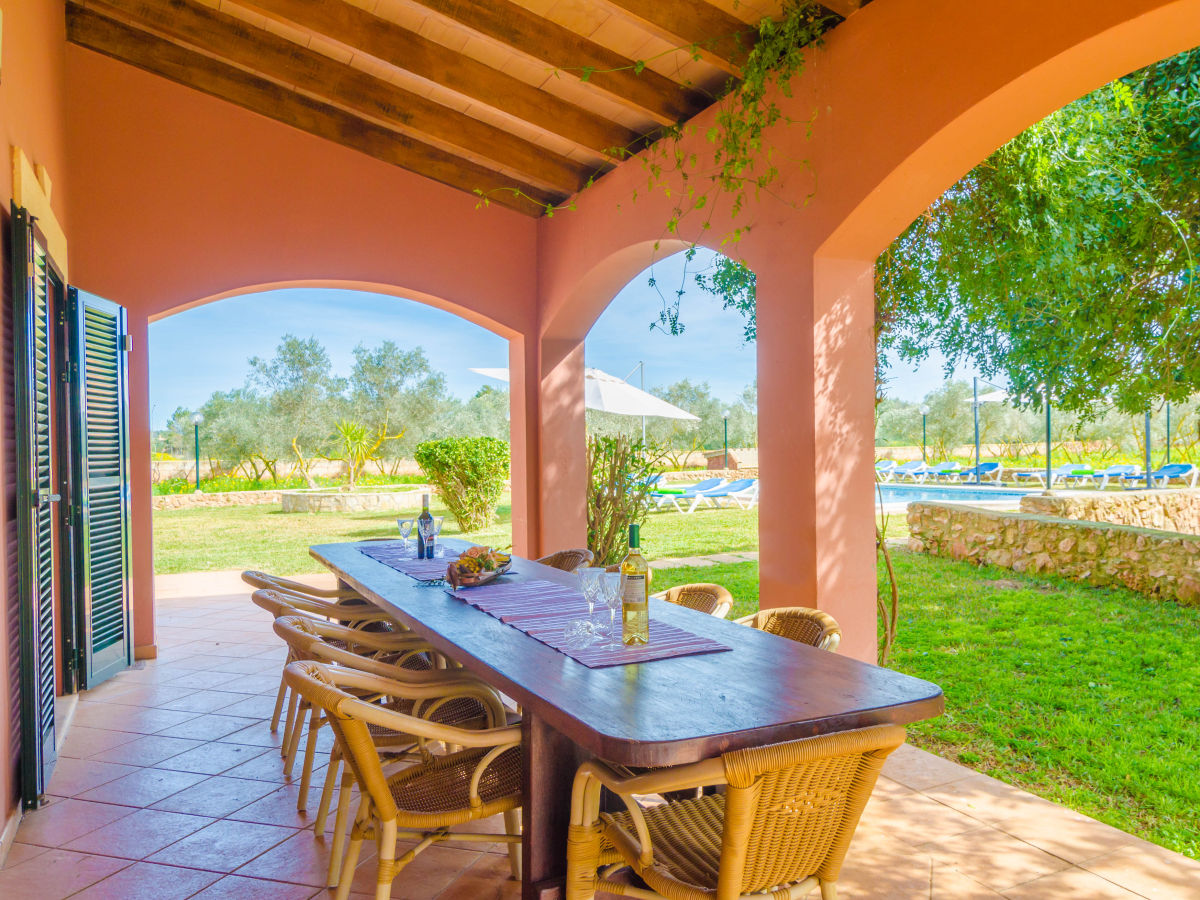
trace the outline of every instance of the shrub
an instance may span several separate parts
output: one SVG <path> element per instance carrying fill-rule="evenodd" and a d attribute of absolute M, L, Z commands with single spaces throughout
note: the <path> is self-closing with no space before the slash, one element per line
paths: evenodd
<path fill-rule="evenodd" d="M 509 471 L 509 447 L 507 442 L 491 437 L 453 438 L 423 442 L 416 447 L 415 458 L 429 482 L 433 485 L 464 533 L 482 529 L 493 521 L 498 500 L 505 487 Z"/>
<path fill-rule="evenodd" d="M 647 481 L 661 471 L 663 455 L 658 449 L 648 447 L 625 434 L 613 437 L 591 436 L 588 442 L 589 489 L 587 502 L 588 544 L 598 565 L 608 565 L 619 561 L 625 552 L 629 524 L 644 522 L 648 512 L 650 488 Z"/>

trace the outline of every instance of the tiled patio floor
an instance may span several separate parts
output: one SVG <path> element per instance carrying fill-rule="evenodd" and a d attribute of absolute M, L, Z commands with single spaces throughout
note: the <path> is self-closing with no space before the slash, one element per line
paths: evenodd
<path fill-rule="evenodd" d="M 0 898 L 51 900 L 63 897 L 165 900 L 188 898 L 307 898 L 327 895 L 323 888 L 329 840 L 316 840 L 294 808 L 298 788 L 285 780 L 269 722 L 283 653 L 264 614 L 251 604 L 235 573 L 161 577 L 157 626 L 160 657 L 121 675 L 79 699 L 49 791 L 52 802 L 25 817 L 0 878 Z M 914 748 L 906 747 L 892 757 L 856 836 L 840 885 L 842 898 L 1200 898 L 1200 864 Z M 494 900 L 518 896 L 503 848 L 437 846 L 420 855 L 394 884 L 394 897 L 448 900 Z M 374 886 L 374 861 L 365 850 L 355 883 L 363 898 Z"/>

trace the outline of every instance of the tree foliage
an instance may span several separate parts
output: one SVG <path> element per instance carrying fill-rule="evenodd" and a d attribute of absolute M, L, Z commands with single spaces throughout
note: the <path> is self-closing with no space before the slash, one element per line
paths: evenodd
<path fill-rule="evenodd" d="M 423 472 L 433 485 L 463 532 L 479 531 L 494 520 L 496 506 L 505 487 L 509 472 L 509 447 L 506 442 L 490 437 L 469 438 L 449 438 L 421 443 L 416 449 L 415 457 Z"/>
<path fill-rule="evenodd" d="M 589 483 L 587 497 L 588 548 L 593 552 L 596 565 L 608 565 L 619 561 L 625 553 L 629 524 L 643 524 L 649 511 L 650 478 L 661 471 L 663 454 L 660 449 L 648 447 L 630 435 L 602 436 L 593 435 L 588 439 L 587 452 Z"/>

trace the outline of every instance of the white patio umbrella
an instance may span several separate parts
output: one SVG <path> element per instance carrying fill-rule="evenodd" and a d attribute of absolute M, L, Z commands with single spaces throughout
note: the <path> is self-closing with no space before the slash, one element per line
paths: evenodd
<path fill-rule="evenodd" d="M 621 415 L 641 417 L 657 417 L 681 420 L 700 421 L 698 417 L 599 369 L 587 368 L 585 372 L 585 404 L 587 408 Z M 470 371 L 505 382 L 510 381 L 508 368 L 471 368 Z"/>

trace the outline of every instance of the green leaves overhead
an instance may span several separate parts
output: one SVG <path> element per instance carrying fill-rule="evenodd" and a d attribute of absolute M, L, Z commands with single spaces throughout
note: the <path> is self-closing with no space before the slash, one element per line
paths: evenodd
<path fill-rule="evenodd" d="M 1044 119 L 992 154 L 930 207 L 880 257 L 877 268 L 877 312 L 882 346 L 913 362 L 937 348 L 950 365 L 973 363 L 987 378 L 1006 378 L 1017 395 L 1036 408 L 1047 386 L 1054 405 L 1081 411 L 1106 402 L 1132 413 L 1162 400 L 1182 400 L 1200 388 L 1200 293 L 1196 289 L 1196 240 L 1200 217 L 1200 140 L 1200 53 L 1199 49 L 1155 64 L 1090 94 Z"/>

